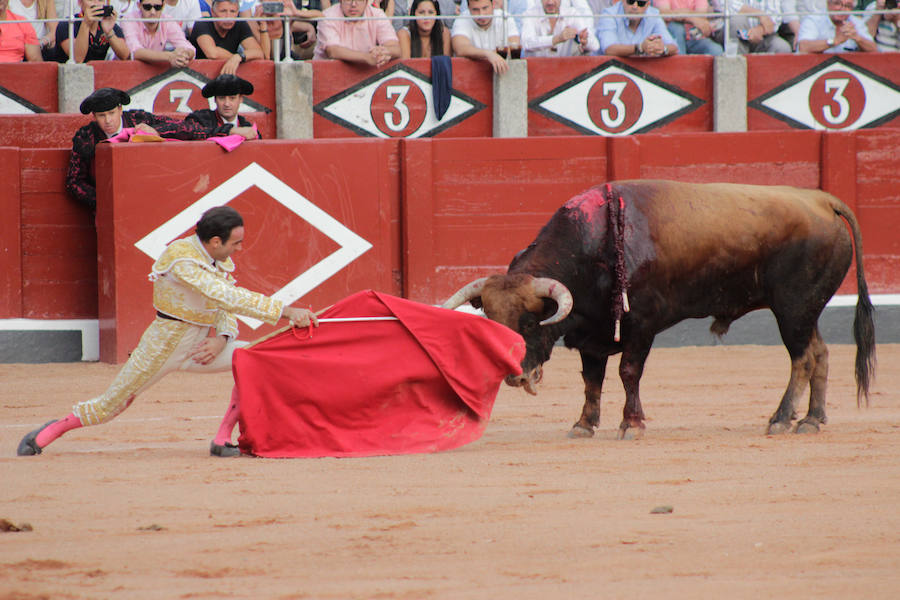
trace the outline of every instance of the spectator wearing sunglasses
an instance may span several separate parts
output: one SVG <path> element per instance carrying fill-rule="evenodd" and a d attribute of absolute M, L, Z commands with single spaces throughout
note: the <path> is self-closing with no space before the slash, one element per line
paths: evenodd
<path fill-rule="evenodd" d="M 837 11 L 830 15 L 807 15 L 801 22 L 798 37 L 798 51 L 802 53 L 836 53 L 857 51 L 870 52 L 878 52 L 878 47 L 862 18 L 849 14 L 856 6 L 852 0 L 828 0 L 828 11 Z"/>
<path fill-rule="evenodd" d="M 678 46 L 666 27 L 658 9 L 649 5 L 651 0 L 622 0 L 603 11 L 603 15 L 612 15 L 617 18 L 600 18 L 596 32 L 602 54 L 614 56 L 662 57 L 677 54 Z"/>
<path fill-rule="evenodd" d="M 182 29 L 175 21 L 159 21 L 163 11 L 163 0 L 143 0 L 139 5 L 139 16 L 144 19 L 156 19 L 151 21 L 127 21 L 123 25 L 126 43 L 133 59 L 151 63 L 165 63 L 177 68 L 186 67 L 194 58 L 196 50 L 187 40 Z"/>
<path fill-rule="evenodd" d="M 213 0 L 211 7 L 211 17 L 228 20 L 218 21 L 197 21 L 192 30 L 190 41 L 197 49 L 197 59 L 225 60 L 219 74 L 235 74 L 241 62 L 263 59 L 263 52 L 246 21 L 237 21 L 239 5 L 237 0 Z"/>
<path fill-rule="evenodd" d="M 181 120 L 158 116 L 142 110 L 123 110 L 123 106 L 130 103 L 130 97 L 126 92 L 113 88 L 100 88 L 88 96 L 80 105 L 81 114 L 92 114 L 92 121 L 78 130 L 72 139 L 72 151 L 65 181 L 66 188 L 75 200 L 89 208 L 92 212 L 96 212 L 96 183 L 94 169 L 95 148 L 97 144 L 118 134 L 124 128 L 133 128 L 142 133 L 184 140 L 194 139 L 194 135 L 190 127 Z"/>

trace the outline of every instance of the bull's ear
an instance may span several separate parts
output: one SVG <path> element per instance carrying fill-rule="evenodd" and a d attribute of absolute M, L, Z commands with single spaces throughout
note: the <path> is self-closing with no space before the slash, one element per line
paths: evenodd
<path fill-rule="evenodd" d="M 481 296 L 478 296 L 471 299 L 470 303 L 474 308 L 478 309 L 482 309 L 483 307 Z"/>

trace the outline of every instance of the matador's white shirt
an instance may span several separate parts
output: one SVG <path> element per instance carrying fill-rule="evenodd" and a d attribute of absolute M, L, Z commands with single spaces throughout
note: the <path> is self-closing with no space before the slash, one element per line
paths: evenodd
<path fill-rule="evenodd" d="M 201 326 L 214 326 L 218 334 L 236 338 L 238 330 L 235 314 L 251 317 L 273 324 L 281 318 L 283 303 L 262 294 L 237 286 L 232 273 L 235 267 L 230 257 L 224 261 L 214 260 L 206 251 L 196 234 L 188 238 L 177 240 L 169 244 L 153 266 L 149 278 L 154 282 L 153 303 L 157 311 L 186 322 Z"/>

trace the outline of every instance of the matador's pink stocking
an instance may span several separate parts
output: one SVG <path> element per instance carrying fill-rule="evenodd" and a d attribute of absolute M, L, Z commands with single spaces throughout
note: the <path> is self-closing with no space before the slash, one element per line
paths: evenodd
<path fill-rule="evenodd" d="M 68 431 L 73 429 L 82 427 L 82 424 L 77 416 L 71 413 L 64 418 L 53 423 L 46 427 L 39 433 L 35 439 L 35 443 L 42 449 Z"/>
<path fill-rule="evenodd" d="M 236 387 L 232 390 L 232 397 L 219 429 L 213 442 L 218 445 L 224 445 L 231 442 L 233 431 L 238 421 L 240 413 L 239 398 Z"/>

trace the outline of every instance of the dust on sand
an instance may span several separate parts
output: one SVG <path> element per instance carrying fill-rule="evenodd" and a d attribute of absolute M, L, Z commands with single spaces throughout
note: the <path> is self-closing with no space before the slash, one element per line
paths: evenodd
<path fill-rule="evenodd" d="M 818 435 L 766 437 L 763 433 L 787 383 L 789 364 L 784 348 L 754 346 L 660 349 L 652 351 L 641 387 L 648 428 L 643 440 L 615 441 L 623 400 L 616 359 L 610 360 L 601 428 L 593 439 L 571 440 L 564 436 L 579 415 L 583 396 L 577 354 L 557 348 L 537 397 L 503 386 L 482 440 L 443 454 L 347 459 L 219 459 L 208 456 L 208 446 L 230 394 L 230 375 L 175 374 L 167 377 L 110 424 L 71 432 L 37 457 L 14 457 L 17 443 L 28 430 L 67 413 L 72 403 L 103 391 L 118 368 L 105 364 L 0 365 L 0 518 L 32 525 L 33 531 L 0 532 L 0 600 L 130 598 L 275 598 L 539 599 L 568 597 L 637 598 L 890 598 L 900 596 L 900 378 L 900 345 L 878 346 L 879 369 L 869 408 L 856 408 L 852 346 L 831 345 L 828 423 Z"/>

